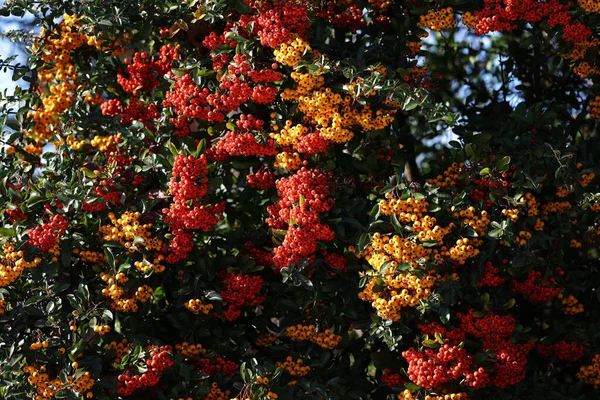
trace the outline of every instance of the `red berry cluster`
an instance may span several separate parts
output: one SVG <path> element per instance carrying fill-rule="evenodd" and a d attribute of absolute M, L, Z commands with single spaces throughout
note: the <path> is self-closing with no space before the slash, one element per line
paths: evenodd
<path fill-rule="evenodd" d="M 132 375 L 130 371 L 124 372 L 118 376 L 118 387 L 117 391 L 120 396 L 129 396 L 139 389 L 146 387 L 151 387 L 157 385 L 162 375 L 163 371 L 175 364 L 172 360 L 172 350 L 171 346 L 160 346 L 162 347 L 153 346 L 150 352 L 150 358 L 146 361 L 147 371 L 140 375 Z"/>
<path fill-rule="evenodd" d="M 127 70 L 126 74 L 120 72 L 117 76 L 117 81 L 125 91 L 137 95 L 142 91 L 147 93 L 159 86 L 160 82 L 156 76 L 160 77 L 169 72 L 173 61 L 178 60 L 178 54 L 179 48 L 170 44 L 161 47 L 159 56 L 157 60 L 152 61 L 147 52 L 138 52 L 134 53 L 133 60 L 125 59 L 125 63 L 127 66 Z"/>
<path fill-rule="evenodd" d="M 509 314 L 502 316 L 491 312 L 484 316 L 478 318 L 475 314 L 475 310 L 470 309 L 468 314 L 457 313 L 457 316 L 461 321 L 460 327 L 464 332 L 482 340 L 484 344 L 498 342 L 506 340 L 512 333 L 516 325 L 516 320 Z"/>
<path fill-rule="evenodd" d="M 209 231 L 219 220 L 218 215 L 223 212 L 225 207 L 225 203 L 209 206 L 200 203 L 201 199 L 206 195 L 208 178 L 206 176 L 208 172 L 206 158 L 204 154 L 197 158 L 190 156 L 178 155 L 175 159 L 169 189 L 173 197 L 173 202 L 169 209 L 162 209 L 165 216 L 165 222 L 170 224 L 170 230 L 174 237 L 169 244 L 167 262 L 174 263 L 186 258 L 189 253 L 193 248 L 192 236 L 191 232 L 197 230 Z"/>
<path fill-rule="evenodd" d="M 419 324 L 418 328 L 422 335 L 427 335 L 431 338 L 435 337 L 436 333 L 440 335 L 443 339 L 445 343 L 450 345 L 455 346 L 459 344 L 465 340 L 465 334 L 463 330 L 459 328 L 449 330 L 438 322 L 433 322 L 426 324 Z"/>
<path fill-rule="evenodd" d="M 555 285 L 555 279 L 553 278 L 548 279 L 542 278 L 542 273 L 533 270 L 528 272 L 528 279 L 522 283 L 515 280 L 512 281 L 512 292 L 521 294 L 529 298 L 533 303 L 547 302 L 557 297 L 560 291 L 559 287 Z"/>
<path fill-rule="evenodd" d="M 563 39 L 572 43 L 578 43 L 589 39 L 592 33 L 590 28 L 580 23 L 574 22 L 569 14 L 572 5 L 571 3 L 563 4 L 558 0 L 541 1 L 533 0 L 486 0 L 484 8 L 474 12 L 474 23 L 476 33 L 481 35 L 496 31 L 500 32 L 513 30 L 517 28 L 517 22 L 535 23 L 547 19 L 550 26 L 554 27 L 563 26 L 564 28 L 562 35 Z"/>
<path fill-rule="evenodd" d="M 219 161 L 224 161 L 231 157 L 239 156 L 243 156 L 247 157 L 252 156 L 273 156 L 278 153 L 274 147 L 274 143 L 271 139 L 265 144 L 261 144 L 257 143 L 255 136 L 250 133 L 240 134 L 232 132 L 227 132 L 217 143 L 207 150 L 207 156 L 210 160 Z"/>
<path fill-rule="evenodd" d="M 387 386 L 391 388 L 392 387 L 403 385 L 407 380 L 405 377 L 398 373 L 392 373 L 392 370 L 388 367 L 384 372 L 380 379 L 381 382 Z"/>
<path fill-rule="evenodd" d="M 553 354 L 557 356 L 560 360 L 568 362 L 576 362 L 584 356 L 584 347 L 580 345 L 575 342 L 568 342 L 564 340 L 559 341 L 550 345 L 540 344 L 536 344 L 536 350 L 541 354 L 545 356 L 550 356 Z"/>
<path fill-rule="evenodd" d="M 326 263 L 333 268 L 341 272 L 346 272 L 346 258 L 342 255 L 334 253 L 328 253 L 325 251 L 323 251 L 322 254 Z"/>
<path fill-rule="evenodd" d="M 339 8 L 332 4 L 330 4 L 326 10 L 321 11 L 316 14 L 317 17 L 327 19 L 335 28 L 348 29 L 354 33 L 366 25 L 366 22 L 363 18 L 363 10 L 354 4 L 349 6 L 343 5 Z"/>
<path fill-rule="evenodd" d="M 261 190 L 267 190 L 275 185 L 275 175 L 268 170 L 261 167 L 256 173 L 247 175 L 246 179 L 249 185 L 253 188 Z"/>
<path fill-rule="evenodd" d="M 471 357 L 464 348 L 445 344 L 440 347 L 437 352 L 432 349 L 426 349 L 422 352 L 418 352 L 413 347 L 406 351 L 402 352 L 402 356 L 406 359 L 409 365 L 407 372 L 410 380 L 420 386 L 430 389 L 440 389 L 443 385 L 459 379 L 470 373 L 469 371 L 472 361 Z"/>
<path fill-rule="evenodd" d="M 118 191 L 113 191 L 109 190 L 115 185 L 113 183 L 109 185 L 95 186 L 94 191 L 96 195 L 103 198 L 105 202 L 105 205 L 114 205 L 118 206 L 121 205 L 121 197 L 124 192 Z"/>
<path fill-rule="evenodd" d="M 238 128 L 245 131 L 260 130 L 263 128 L 264 122 L 263 120 L 256 118 L 251 114 L 241 114 L 236 124 Z"/>
<path fill-rule="evenodd" d="M 501 341 L 494 343 L 490 343 L 483 349 L 488 349 L 496 354 L 496 362 L 494 365 L 494 373 L 491 378 L 492 384 L 500 388 L 505 388 L 509 386 L 515 385 L 524 379 L 526 374 L 527 358 L 529 353 L 534 346 L 533 342 L 528 342 L 524 344 L 515 344 L 508 341 Z"/>
<path fill-rule="evenodd" d="M 103 211 L 106 207 L 105 203 L 98 201 L 91 203 L 87 201 L 84 201 L 82 205 L 82 210 L 85 212 L 96 212 Z"/>
<path fill-rule="evenodd" d="M 253 258 L 258 265 L 267 266 L 273 266 L 273 256 L 271 252 L 270 252 L 253 247 L 252 242 L 246 242 L 245 247 L 248 255 Z"/>
<path fill-rule="evenodd" d="M 297 264 L 304 259 L 314 254 L 318 248 L 318 241 L 331 241 L 334 237 L 334 233 L 329 226 L 320 222 L 320 215 L 332 208 L 334 200 L 330 195 L 330 174 L 325 174 L 317 170 L 311 170 L 304 167 L 293 175 L 279 180 L 276 184 L 279 200 L 274 204 L 266 208 L 271 216 L 265 220 L 272 229 L 288 229 L 281 245 L 273 250 L 273 261 L 278 270 L 287 267 L 292 264 Z"/>
<path fill-rule="evenodd" d="M 224 301 L 229 304 L 228 308 L 222 317 L 228 321 L 234 320 L 240 317 L 242 307 L 256 306 L 264 302 L 265 298 L 259 295 L 265 280 L 259 276 L 252 276 L 245 274 L 237 274 L 221 271 L 218 275 L 219 279 L 226 285 L 226 289 L 219 291 Z"/>
<path fill-rule="evenodd" d="M 18 221 L 22 221 L 28 218 L 28 214 L 23 213 L 23 212 L 20 208 L 16 208 L 13 210 L 6 208 L 8 209 L 5 209 L 6 213 L 10 216 L 9 221 L 12 225 L 13 224 Z"/>
<path fill-rule="evenodd" d="M 53 247 L 58 239 L 64 234 L 69 224 L 67 219 L 60 213 L 49 218 L 49 221 L 35 227 L 27 232 L 30 244 L 39 248 L 41 252 L 45 253 Z"/>
<path fill-rule="evenodd" d="M 316 131 L 317 132 L 312 132 L 302 136 L 301 137 L 296 145 L 296 148 L 299 153 L 304 153 L 308 155 L 318 154 L 325 153 L 327 149 L 331 142 L 321 136 L 320 132 Z"/>
<path fill-rule="evenodd" d="M 271 5 L 265 2 L 261 2 L 258 11 L 258 16 L 255 17 L 256 29 L 262 45 L 274 48 L 280 45 L 288 40 L 290 36 L 294 33 L 306 40 L 306 33 L 309 27 L 309 19 L 306 6 L 290 1 L 276 1 Z"/>
<path fill-rule="evenodd" d="M 160 114 L 155 103 L 153 103 L 148 105 L 141 103 L 138 98 L 134 97 L 129 99 L 129 103 L 124 107 L 120 100 L 116 99 L 110 99 L 100 105 L 103 115 L 112 116 L 121 115 L 120 123 L 127 125 L 131 124 L 135 121 L 140 121 L 149 129 L 153 129 L 151 122 L 157 120 Z"/>
<path fill-rule="evenodd" d="M 234 376 L 237 372 L 239 368 L 239 365 L 232 361 L 226 360 L 220 356 L 216 356 L 215 358 L 201 357 L 197 365 L 196 369 L 205 373 L 209 376 L 214 376 L 221 373 L 227 376 Z"/>
<path fill-rule="evenodd" d="M 273 63 L 272 66 L 273 69 L 253 70 L 249 71 L 248 76 L 256 83 L 267 83 L 281 81 L 282 79 L 281 73 L 274 70 L 278 67 L 278 63 Z"/>
<path fill-rule="evenodd" d="M 495 267 L 490 261 L 487 261 L 485 265 L 485 270 L 483 275 L 481 279 L 477 283 L 477 287 L 486 287 L 484 286 L 493 287 L 497 287 L 501 285 L 505 282 L 505 279 L 499 276 L 498 277 L 499 268 Z"/>

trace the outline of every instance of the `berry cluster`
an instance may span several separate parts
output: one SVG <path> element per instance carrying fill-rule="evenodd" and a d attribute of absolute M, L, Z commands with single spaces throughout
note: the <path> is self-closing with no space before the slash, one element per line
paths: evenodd
<path fill-rule="evenodd" d="M 127 66 L 126 71 L 117 75 L 117 81 L 125 91 L 134 95 L 138 95 L 142 92 L 150 92 L 159 86 L 160 82 L 157 76 L 161 77 L 171 70 L 172 62 L 179 59 L 179 48 L 170 44 L 161 47 L 158 59 L 153 61 L 147 52 L 135 52 L 132 60 L 124 59 Z"/>
<path fill-rule="evenodd" d="M 501 285 L 505 282 L 505 279 L 499 276 L 498 277 L 499 268 L 494 266 L 490 261 L 486 261 L 484 273 L 480 280 L 477 283 L 477 287 L 486 287 L 484 286 L 493 287 L 497 287 Z"/>
<path fill-rule="evenodd" d="M 264 302 L 264 296 L 259 296 L 264 280 L 261 276 L 252 276 L 244 274 L 237 274 L 221 271 L 218 278 L 226 285 L 226 289 L 220 291 L 222 298 L 229 306 L 222 317 L 228 321 L 232 321 L 240 317 L 242 307 L 247 307 L 256 306 Z"/>
<path fill-rule="evenodd" d="M 287 327 L 286 332 L 287 336 L 296 341 L 310 341 L 326 349 L 331 349 L 337 347 L 342 338 L 341 336 L 333 333 L 329 328 L 319 333 L 314 325 L 305 325 L 297 324 L 299 325 Z"/>
<path fill-rule="evenodd" d="M 210 160 L 219 161 L 224 161 L 231 157 L 242 156 L 249 157 L 254 156 L 258 157 L 271 156 L 277 154 L 277 150 L 273 146 L 273 141 L 269 140 L 264 143 L 258 143 L 255 136 L 250 133 L 240 134 L 232 132 L 227 132 L 217 143 L 207 150 L 206 155 Z"/>
<path fill-rule="evenodd" d="M 275 185 L 275 175 L 267 169 L 261 167 L 256 173 L 247 175 L 246 179 L 250 187 L 261 190 L 267 190 L 271 188 Z"/>
<path fill-rule="evenodd" d="M 303 360 L 299 358 L 295 361 L 293 360 L 292 356 L 288 356 L 284 362 L 277 362 L 276 366 L 284 370 L 294 378 L 300 378 L 305 376 L 309 373 L 311 369 L 309 366 L 305 365 Z"/>
<path fill-rule="evenodd" d="M 61 214 L 57 214 L 49 218 L 49 221 L 43 224 L 37 226 L 27 232 L 30 244 L 39 248 L 41 252 L 45 253 L 57 245 L 67 228 L 69 224 L 68 220 Z"/>
<path fill-rule="evenodd" d="M 265 220 L 271 229 L 278 230 L 288 230 L 282 243 L 273 250 L 273 261 L 278 271 L 292 264 L 296 265 L 305 258 L 313 256 L 318 249 L 318 241 L 331 241 L 334 236 L 333 231 L 326 225 L 320 222 L 320 215 L 328 211 L 332 208 L 334 201 L 330 196 L 331 176 L 320 171 L 303 168 L 295 174 L 277 181 L 276 186 L 279 199 L 275 204 L 268 206 L 267 210 L 271 216 Z"/>
<path fill-rule="evenodd" d="M 543 278 L 540 272 L 531 270 L 529 271 L 527 280 L 523 282 L 519 282 L 515 280 L 512 281 L 512 289 L 513 293 L 519 293 L 529 298 L 532 302 L 537 303 L 550 301 L 558 296 L 560 289 L 559 287 L 555 285 L 554 278 L 548 278 L 550 279 Z"/>
<path fill-rule="evenodd" d="M 403 384 L 407 381 L 405 377 L 398 373 L 392 373 L 392 370 L 390 368 L 386 368 L 384 372 L 380 378 L 380 381 L 387 386 L 391 388 L 392 387 L 399 386 Z"/>
<path fill-rule="evenodd" d="M 146 387 L 151 387 L 157 385 L 165 370 L 175 364 L 172 359 L 172 350 L 171 346 L 150 346 L 149 351 L 150 358 L 145 362 L 148 370 L 140 375 L 133 375 L 131 371 L 126 371 L 118 376 L 118 387 L 117 391 L 119 395 L 126 396 L 130 396 L 136 391 Z"/>
<path fill-rule="evenodd" d="M 436 11 L 432 10 L 433 9 L 428 10 L 427 14 L 420 16 L 420 20 L 418 26 L 421 27 L 430 29 L 434 31 L 438 31 L 446 29 L 450 29 L 454 27 L 456 23 L 453 10 L 450 6 Z"/>
<path fill-rule="evenodd" d="M 206 354 L 206 349 L 204 349 L 202 345 L 198 343 L 196 344 L 191 344 L 187 342 L 184 342 L 180 344 L 176 344 L 175 348 L 177 352 L 183 356 L 187 360 L 193 360 L 197 359 L 201 355 Z"/>
<path fill-rule="evenodd" d="M 213 309 L 213 305 L 211 304 L 204 304 L 201 299 L 190 299 L 190 300 L 185 303 L 184 302 L 184 307 L 192 312 L 197 315 L 201 312 L 206 315 L 207 314 Z"/>
<path fill-rule="evenodd" d="M 437 352 L 432 349 L 427 349 L 422 352 L 418 352 L 413 347 L 406 351 L 402 352 L 402 356 L 407 360 L 408 364 L 407 372 L 411 381 L 423 387 L 431 389 L 440 389 L 443 385 L 461 378 L 468 374 L 472 361 L 471 357 L 464 348 L 445 344 L 440 347 Z"/>
<path fill-rule="evenodd" d="M 280 2 L 274 2 L 272 6 L 264 2 L 258 3 L 258 16 L 253 20 L 256 24 L 257 34 L 260 39 L 262 45 L 269 47 L 274 48 L 287 41 L 291 35 L 296 34 L 300 37 L 306 37 L 306 33 L 309 27 L 309 20 L 307 12 L 307 8 L 300 4 L 289 1 L 282 1 Z"/>
<path fill-rule="evenodd" d="M 536 344 L 536 349 L 541 355 L 547 356 L 556 355 L 558 359 L 562 361 L 571 362 L 575 362 L 584 357 L 584 347 L 575 342 L 569 342 L 562 340 L 549 345 L 543 344 Z"/>
<path fill-rule="evenodd" d="M 213 357 L 215 358 L 202 357 L 197 364 L 196 369 L 205 373 L 210 376 L 214 376 L 220 373 L 227 376 L 234 376 L 238 370 L 239 365 L 232 361 L 226 360 L 220 356 Z"/>
<path fill-rule="evenodd" d="M 168 248 L 169 253 L 165 259 L 168 263 L 172 264 L 186 258 L 193 249 L 192 232 L 198 230 L 209 231 L 219 220 L 218 215 L 223 212 L 225 207 L 224 203 L 208 206 L 201 203 L 202 198 L 206 195 L 208 178 L 206 176 L 208 172 L 206 156 L 202 155 L 197 158 L 191 156 L 178 155 L 175 159 L 172 172 L 172 177 L 169 184 L 169 190 L 173 197 L 173 201 L 169 209 L 162 209 L 165 216 L 165 222 L 169 224 L 170 230 L 174 237 L 170 242 Z"/>

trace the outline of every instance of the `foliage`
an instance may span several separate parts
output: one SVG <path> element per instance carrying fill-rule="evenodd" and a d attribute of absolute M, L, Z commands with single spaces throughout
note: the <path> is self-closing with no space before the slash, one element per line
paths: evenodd
<path fill-rule="evenodd" d="M 28 65 L 13 65 L 14 58 L 3 56 L 1 65 L 30 86 L 2 96 L 0 312 L 0 397 L 8 399 L 96 398 L 101 399 L 441 399 L 593 399 L 600 384 L 598 312 L 600 213 L 598 119 L 600 115 L 597 58 L 600 11 L 595 2 L 525 1 L 401 1 L 363 0 L 307 1 L 49 1 L 6 0 L 0 15 L 21 17 L 31 13 L 40 32 L 15 31 L 6 35 L 27 45 Z"/>

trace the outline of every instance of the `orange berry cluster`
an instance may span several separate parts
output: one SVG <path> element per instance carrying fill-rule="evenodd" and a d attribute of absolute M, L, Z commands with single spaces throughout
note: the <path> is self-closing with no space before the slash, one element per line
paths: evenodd
<path fill-rule="evenodd" d="M 542 215 L 547 216 L 550 212 L 557 213 L 561 213 L 561 214 L 568 210 L 570 210 L 572 207 L 571 203 L 567 201 L 563 201 L 561 202 L 550 202 L 546 204 L 542 205 Z"/>
<path fill-rule="evenodd" d="M 211 388 L 209 392 L 209 393 L 204 396 L 203 400 L 228 400 L 229 398 L 230 391 L 228 390 L 222 391 L 218 386 L 216 382 L 212 382 L 214 383 L 211 383 Z"/>
<path fill-rule="evenodd" d="M 256 383 L 266 385 L 270 384 L 269 383 L 269 379 L 267 377 L 263 377 L 259 376 L 257 377 L 256 378 Z"/>
<path fill-rule="evenodd" d="M 577 378 L 581 380 L 586 384 L 593 385 L 595 389 L 600 389 L 600 354 L 595 354 L 590 365 L 581 366 L 579 371 L 577 374 Z"/>
<path fill-rule="evenodd" d="M 102 336 L 110 332 L 111 329 L 109 325 L 98 325 L 94 326 L 94 332 L 95 332 Z"/>
<path fill-rule="evenodd" d="M 102 265 L 106 263 L 106 256 L 102 253 L 94 251 L 88 250 L 81 250 L 76 247 L 73 251 L 73 254 L 78 255 L 82 262 L 98 264 L 102 264 Z"/>
<path fill-rule="evenodd" d="M 428 28 L 435 31 L 438 31 L 446 29 L 450 29 L 455 26 L 456 22 L 453 11 L 452 7 L 448 7 L 435 11 L 431 9 L 426 14 L 420 16 L 419 27 Z"/>
<path fill-rule="evenodd" d="M 591 65 L 587 62 L 582 62 L 573 68 L 573 72 L 581 78 L 583 79 L 587 78 L 591 75 L 599 75 L 600 73 L 600 69 L 596 67 Z"/>
<path fill-rule="evenodd" d="M 112 211 L 108 216 L 111 222 L 111 225 L 104 225 L 99 228 L 99 233 L 102 234 L 102 240 L 106 242 L 110 241 L 114 241 L 118 242 L 127 249 L 126 254 L 131 254 L 142 249 L 149 251 L 153 250 L 158 251 L 162 250 L 163 243 L 161 240 L 153 238 L 151 232 L 152 224 L 140 224 L 139 219 L 142 213 L 126 211 L 118 219 Z"/>
<path fill-rule="evenodd" d="M 472 205 L 466 209 L 458 212 L 453 212 L 453 217 L 457 219 L 461 218 L 464 225 L 469 227 L 480 236 L 485 236 L 488 229 L 488 225 L 492 222 L 488 217 L 487 211 L 483 210 L 480 212 L 480 216 L 475 215 L 475 209 Z M 452 206 L 451 211 L 453 211 L 454 206 Z"/>
<path fill-rule="evenodd" d="M 453 393 L 451 394 L 427 395 L 422 400 L 468 400 L 467 394 L 463 393 Z M 402 393 L 398 394 L 397 399 L 400 400 L 416 400 L 419 398 L 413 396 L 410 390 L 406 389 Z"/>
<path fill-rule="evenodd" d="M 0 260 L 0 287 L 5 287 L 16 281 L 20 276 L 25 268 L 36 268 L 41 262 L 41 258 L 37 257 L 30 261 L 26 261 L 24 258 L 24 252 L 21 250 L 15 252 L 15 246 L 7 241 L 3 244 L 2 251 L 4 255 Z"/>
<path fill-rule="evenodd" d="M 5 314 L 6 310 L 7 303 L 4 299 L 0 299 L 0 315 L 1 315 Z"/>
<path fill-rule="evenodd" d="M 207 314 L 213 309 L 213 305 L 211 304 L 203 304 L 201 299 L 191 299 L 185 303 L 184 304 L 185 308 L 197 315 L 201 312 L 206 315 Z"/>
<path fill-rule="evenodd" d="M 582 245 L 582 243 L 574 239 L 573 238 L 570 242 L 570 247 L 573 248 L 580 248 Z"/>
<path fill-rule="evenodd" d="M 537 201 L 534 195 L 528 192 L 522 197 L 521 196 L 520 203 L 522 204 L 526 204 L 528 209 L 527 214 L 530 218 L 531 217 L 539 215 L 539 208 L 540 202 Z"/>
<path fill-rule="evenodd" d="M 596 0 L 578 0 L 577 3 L 580 7 L 584 9 L 587 13 L 600 13 L 600 3 Z"/>
<path fill-rule="evenodd" d="M 283 128 L 277 133 L 271 133 L 270 135 L 276 142 L 278 144 L 282 146 L 295 146 L 299 141 L 302 137 L 308 134 L 308 127 L 299 124 L 292 126 L 293 122 L 291 120 L 287 120 L 284 128 Z"/>
<path fill-rule="evenodd" d="M 420 278 L 412 274 L 400 274 L 394 275 L 390 274 L 377 278 L 372 278 L 365 286 L 362 292 L 359 293 L 359 298 L 364 301 L 369 301 L 380 317 L 387 320 L 396 321 L 400 321 L 402 309 L 406 307 L 416 307 L 420 301 L 429 298 L 432 288 L 436 282 L 436 277 L 430 274 Z M 374 290 L 377 284 L 380 290 Z"/>
<path fill-rule="evenodd" d="M 187 359 L 197 359 L 201 355 L 206 354 L 206 349 L 204 349 L 202 345 L 198 343 L 197 344 L 193 344 L 186 342 L 180 344 L 176 344 L 175 348 L 177 352 L 183 356 Z"/>
<path fill-rule="evenodd" d="M 590 114 L 591 118 L 596 119 L 600 119 L 600 96 L 596 96 L 593 100 L 590 101 Z"/>
<path fill-rule="evenodd" d="M 443 175 L 438 175 L 436 178 L 428 180 L 429 185 L 440 187 L 443 190 L 448 190 L 450 187 L 455 186 L 462 173 L 465 166 L 464 163 L 458 163 L 454 162 L 446 171 L 444 171 Z"/>
<path fill-rule="evenodd" d="M 396 110 L 381 109 L 373 111 L 368 104 L 357 108 L 355 100 L 351 95 L 344 96 L 325 87 L 325 77 L 302 73 L 292 72 L 290 76 L 297 84 L 296 89 L 285 89 L 281 94 L 281 98 L 285 100 L 292 100 L 298 102 L 298 110 L 304 114 L 304 122 L 316 126 L 323 138 L 336 143 L 345 143 L 352 139 L 354 133 L 349 129 L 355 125 L 359 125 L 364 131 L 383 129 L 393 121 Z M 294 68 L 299 61 L 297 52 L 292 52 L 292 58 L 281 60 Z M 298 43 L 296 38 L 287 43 L 288 48 L 290 43 Z M 309 52 L 310 48 L 301 47 Z M 392 105 L 389 101 L 387 105 Z"/>
<path fill-rule="evenodd" d="M 600 40 L 596 38 L 590 41 L 584 41 L 573 44 L 573 48 L 569 52 L 561 54 L 562 58 L 576 61 L 584 58 L 587 52 L 590 48 L 600 46 Z"/>
<path fill-rule="evenodd" d="M 528 241 L 532 236 L 532 234 L 530 232 L 521 230 L 518 234 L 518 236 L 516 242 L 521 246 L 525 246 L 528 242 Z"/>
<path fill-rule="evenodd" d="M 102 152 L 105 152 L 109 150 L 114 149 L 117 144 L 122 141 L 122 135 L 123 134 L 119 133 L 115 135 L 111 135 L 103 137 L 99 136 L 95 136 L 90 142 L 91 145 L 96 148 Z"/>
<path fill-rule="evenodd" d="M 452 247 L 446 252 L 444 251 L 444 247 L 442 247 L 442 255 L 448 254 L 451 259 L 455 260 L 458 264 L 463 265 L 470 258 L 476 257 L 480 252 L 477 247 L 481 246 L 483 244 L 483 240 L 474 238 L 464 238 L 456 240 L 456 245 Z"/>
<path fill-rule="evenodd" d="M 513 222 L 515 223 L 517 222 L 519 218 L 518 213 L 519 215 L 519 210 L 517 209 L 503 209 L 501 214 L 505 216 Z"/>
<path fill-rule="evenodd" d="M 109 273 L 103 272 L 99 275 L 101 279 L 109 285 L 106 288 L 102 289 L 102 295 L 112 300 L 111 301 L 111 308 L 112 308 L 118 311 L 127 312 L 137 312 L 139 308 L 137 304 L 138 301 L 143 303 L 148 301 L 150 298 L 153 290 L 147 285 L 143 285 L 137 288 L 136 292 L 130 297 L 124 297 L 125 293 L 124 289 L 118 285 L 114 278 Z"/>
<path fill-rule="evenodd" d="M 299 358 L 295 361 L 293 360 L 292 356 L 288 356 L 284 362 L 277 362 L 276 366 L 283 369 L 294 378 L 300 378 L 305 376 L 309 373 L 311 368 L 304 364 L 303 360 Z"/>
<path fill-rule="evenodd" d="M 40 156 L 43 147 L 51 136 L 50 126 L 55 122 L 57 116 L 70 107 L 74 100 L 77 87 L 74 83 L 78 76 L 71 58 L 71 52 L 87 43 L 89 38 L 84 34 L 80 32 L 80 27 L 77 16 L 65 15 L 57 30 L 49 33 L 44 31 L 40 32 L 40 42 L 39 47 L 43 46 L 44 51 L 40 55 L 45 64 L 38 73 L 38 79 L 42 82 L 57 82 L 49 85 L 49 95 L 41 94 L 42 106 L 29 114 L 34 120 L 35 126 L 29 134 L 35 141 L 25 150 Z"/>
<path fill-rule="evenodd" d="M 307 53 L 311 51 L 310 45 L 304 40 L 296 35 L 292 35 L 288 41 L 282 44 L 274 50 L 275 60 L 280 63 L 288 66 L 293 67 L 301 61 L 303 56 Z"/>
<path fill-rule="evenodd" d="M 48 345 L 49 345 L 47 341 L 37 341 L 39 342 L 35 342 L 30 345 L 29 350 L 34 351 L 44 348 L 44 349 L 48 347 Z"/>
<path fill-rule="evenodd" d="M 260 336 L 255 340 L 255 345 L 258 346 L 262 347 L 267 346 L 273 344 L 277 342 L 277 337 L 271 334 L 265 333 L 265 334 L 258 335 Z"/>
<path fill-rule="evenodd" d="M 287 335 L 293 340 L 300 341 L 309 341 L 318 345 L 326 349 L 331 349 L 337 347 L 342 338 L 340 335 L 335 335 L 329 328 L 322 332 L 317 332 L 315 325 L 309 325 L 307 326 L 299 324 L 299 325 L 287 327 L 286 330 Z"/>
<path fill-rule="evenodd" d="M 469 28 L 474 29 L 475 29 L 477 24 L 478 24 L 478 18 L 472 13 L 468 11 L 462 14 L 461 20 L 464 25 Z"/>
<path fill-rule="evenodd" d="M 365 258 L 369 264 L 373 267 L 373 269 L 379 271 L 383 264 L 389 262 L 390 269 L 396 268 L 399 264 L 406 263 L 416 263 L 419 259 L 428 257 L 433 251 L 408 239 L 403 238 L 397 235 L 391 237 L 387 235 L 382 236 L 378 232 L 373 235 L 371 244 L 358 256 Z"/>
<path fill-rule="evenodd" d="M 417 200 L 411 197 L 405 200 L 394 198 L 392 192 L 386 193 L 386 199 L 379 202 L 380 213 L 387 216 L 396 215 L 401 223 L 406 224 L 419 220 L 427 213 L 429 204 L 425 199 Z"/>
<path fill-rule="evenodd" d="M 588 173 L 585 173 L 581 174 L 581 180 L 576 181 L 583 187 L 586 187 L 592 182 L 595 177 L 595 174 L 592 172 Z"/>
<path fill-rule="evenodd" d="M 118 344 L 115 340 L 111 342 L 104 348 L 108 351 L 113 350 L 115 351 L 115 358 L 112 364 L 121 364 L 122 358 L 131 348 L 130 344 L 129 344 L 127 339 L 123 338 Z"/>
<path fill-rule="evenodd" d="M 54 399 L 58 392 L 65 390 L 70 390 L 75 392 L 80 395 L 86 392 L 86 398 L 93 398 L 93 394 L 91 390 L 95 382 L 88 370 L 76 379 L 74 374 L 68 376 L 65 383 L 59 378 L 50 379 L 45 366 L 41 366 L 39 369 L 33 366 L 24 366 L 23 371 L 28 374 L 28 383 L 36 388 L 36 396 L 32 399 L 37 400 L 49 400 Z"/>
<path fill-rule="evenodd" d="M 302 167 L 303 163 L 298 152 L 289 153 L 284 151 L 285 152 L 278 153 L 275 158 L 274 166 L 277 168 L 281 168 L 286 169 L 289 171 L 293 171 L 297 170 Z"/>
<path fill-rule="evenodd" d="M 564 309 L 564 313 L 568 315 L 572 315 L 584 312 L 584 306 L 572 295 L 565 297 L 561 292 L 557 296 L 558 299 L 560 299 Z"/>

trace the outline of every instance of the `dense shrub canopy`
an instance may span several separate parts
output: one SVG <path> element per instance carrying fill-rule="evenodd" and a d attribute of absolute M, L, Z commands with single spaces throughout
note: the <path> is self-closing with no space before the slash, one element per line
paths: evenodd
<path fill-rule="evenodd" d="M 1 60 L 28 87 L 3 96 L 0 162 L 0 397 L 7 399 L 375 399 L 592 399 L 600 386 L 600 252 L 600 168 L 598 60 L 600 44 L 600 5 L 594 0 L 491 0 L 479 1 L 305 0 L 122 1 L 6 0 L 0 15 L 34 15 L 37 31 L 6 34 L 25 45 L 30 59 L 24 66 Z"/>

